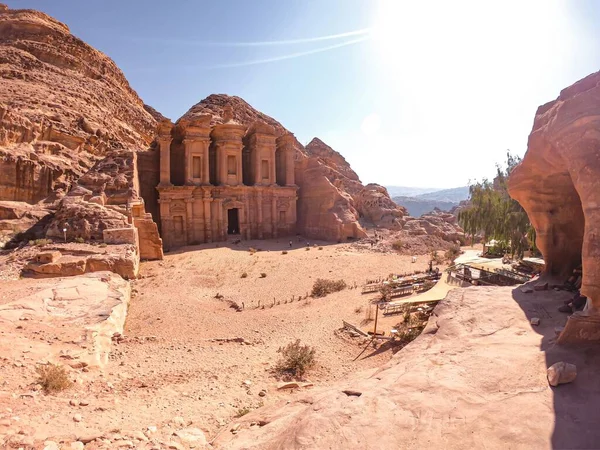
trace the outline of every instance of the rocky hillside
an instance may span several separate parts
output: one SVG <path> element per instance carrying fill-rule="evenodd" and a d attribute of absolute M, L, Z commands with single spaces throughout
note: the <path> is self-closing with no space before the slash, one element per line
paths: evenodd
<path fill-rule="evenodd" d="M 98 160 L 111 151 L 127 149 L 143 149 L 152 141 L 156 122 L 118 68 L 111 59 L 71 34 L 67 26 L 41 12 L 30 10 L 12 10 L 0 4 L 0 131 L 0 200 L 37 202 L 57 189 L 66 190 Z"/>
<path fill-rule="evenodd" d="M 9 202 L 45 203 L 37 206 L 40 213 L 31 217 L 44 217 L 44 227 L 36 226 L 27 229 L 3 222 L 0 227 L 10 233 L 4 233 L 0 243 L 44 237 L 62 237 L 65 227 L 67 238 L 80 240 L 101 239 L 105 228 L 128 225 L 126 205 L 137 204 L 135 226 L 150 235 L 155 247 L 160 243 L 155 225 L 145 213 L 139 199 L 139 182 L 137 178 L 136 152 L 147 150 L 155 135 L 156 119 L 160 114 L 144 104 L 112 60 L 71 34 L 67 26 L 41 12 L 30 10 L 12 10 L 0 4 L 0 175 L 0 201 L 9 201 L 7 208 L 18 212 L 25 207 Z M 143 250 L 142 257 L 153 257 Z"/>

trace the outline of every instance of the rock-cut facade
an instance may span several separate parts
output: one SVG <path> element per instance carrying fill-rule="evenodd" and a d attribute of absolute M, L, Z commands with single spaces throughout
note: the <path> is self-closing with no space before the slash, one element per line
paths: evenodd
<path fill-rule="evenodd" d="M 289 133 L 278 137 L 273 127 L 264 122 L 258 121 L 248 126 L 235 121 L 231 110 L 224 110 L 224 123 L 211 125 L 212 116 L 208 114 L 180 120 L 174 125 L 166 119 L 159 123 L 157 138 L 159 149 L 160 178 L 157 186 L 161 235 L 166 250 L 187 245 L 223 241 L 236 236 L 242 239 L 256 239 L 275 238 L 295 234 L 297 190 L 294 177 L 295 138 Z"/>

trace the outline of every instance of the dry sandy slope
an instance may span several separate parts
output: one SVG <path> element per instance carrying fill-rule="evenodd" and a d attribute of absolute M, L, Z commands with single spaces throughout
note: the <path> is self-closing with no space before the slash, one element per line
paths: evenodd
<path fill-rule="evenodd" d="M 554 346 L 554 327 L 565 322 L 566 316 L 555 311 L 568 293 L 549 291 L 526 295 L 512 288 L 471 287 L 452 291 L 438 306 L 423 334 L 400 352 L 380 370 L 374 370 L 355 381 L 343 381 L 328 389 L 316 390 L 289 404 L 284 403 L 257 411 L 240 419 L 241 428 L 237 435 L 224 430 L 215 440 L 214 447 L 226 449 L 302 449 L 483 448 L 599 448 L 600 435 L 596 413 L 600 392 L 600 381 L 597 376 L 600 366 L 597 348 L 582 347 L 569 349 Z M 560 360 L 576 363 L 579 375 L 573 384 L 550 388 L 546 379 L 546 367 Z M 533 329 L 529 322 L 530 317 L 541 317 L 542 325 Z M 349 388 L 361 392 L 362 396 L 348 396 L 341 391 Z"/>
<path fill-rule="evenodd" d="M 39 442 L 47 439 L 68 444 L 83 436 L 98 436 L 106 441 L 89 444 L 86 448 L 111 449 L 130 441 L 138 448 L 167 448 L 175 432 L 190 423 L 211 438 L 228 424 L 239 411 L 295 398 L 303 392 L 277 391 L 278 380 L 270 373 L 278 358 L 277 348 L 298 338 L 317 348 L 317 367 L 307 377 L 315 386 L 304 391 L 329 385 L 358 371 L 376 368 L 390 360 L 391 352 L 370 348 L 355 362 L 351 361 L 363 350 L 358 341 L 337 334 L 343 319 L 358 324 L 365 318 L 364 308 L 370 295 L 360 295 L 360 289 L 350 289 L 319 299 L 297 299 L 310 291 L 317 276 L 343 279 L 350 285 L 362 285 L 366 279 L 426 268 L 428 258 L 422 255 L 414 265 L 410 261 L 411 257 L 359 249 L 349 244 L 323 245 L 322 250 L 295 241 L 291 251 L 287 240 L 244 242 L 244 246 L 218 247 L 214 244 L 187 248 L 167 254 L 164 261 L 142 263 L 142 278 L 132 282 L 133 297 L 130 303 L 123 341 L 114 343 L 109 362 L 103 369 L 73 370 L 70 377 L 78 381 L 73 388 L 55 395 L 46 395 L 33 388 L 35 359 L 26 351 L 0 355 L 0 448 L 3 436 L 19 436 Z M 0 304 L 37 292 L 48 280 L 22 279 L 0 284 Z M 41 337 L 34 321 L 19 322 L 34 339 Z M 246 310 L 238 313 L 228 305 L 227 299 L 246 303 Z M 211 339 L 243 337 L 249 344 L 216 342 Z M 0 335 L 8 346 L 14 332 L 10 328 Z M 281 304 L 257 310 L 258 301 L 271 305 L 274 298 Z M 70 401 L 84 401 L 88 406 L 70 406 Z M 247 251 L 249 245 L 263 250 L 254 254 Z M 146 430 L 152 425 L 158 428 L 153 434 Z M 82 415 L 80 423 L 73 420 L 76 414 Z M 152 441 L 144 442 L 142 431 Z M 217 291 L 226 299 L 215 299 Z M 293 294 L 297 300 L 287 303 Z"/>

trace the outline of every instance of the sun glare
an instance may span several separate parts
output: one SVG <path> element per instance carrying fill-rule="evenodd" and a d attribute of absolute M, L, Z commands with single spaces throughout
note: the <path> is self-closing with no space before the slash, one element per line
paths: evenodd
<path fill-rule="evenodd" d="M 394 71 L 394 75 L 404 78 L 421 77 L 429 71 L 439 73 L 442 68 L 445 76 L 453 76 L 452 72 L 467 73 L 475 67 L 476 72 L 492 69 L 511 73 L 517 68 L 538 63 L 556 49 L 552 44 L 561 45 L 562 39 L 555 39 L 560 19 L 560 1 L 544 0 L 489 2 L 467 0 L 455 1 L 412 2 L 395 0 L 382 0 L 378 4 L 373 20 L 372 31 L 372 41 L 385 69 Z M 547 45 L 540 45 L 540 35 L 545 37 Z"/>

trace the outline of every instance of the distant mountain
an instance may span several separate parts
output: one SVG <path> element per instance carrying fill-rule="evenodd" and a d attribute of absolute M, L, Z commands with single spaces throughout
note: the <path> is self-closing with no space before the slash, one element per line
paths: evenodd
<path fill-rule="evenodd" d="M 415 187 L 393 186 L 385 186 L 388 192 L 391 197 L 398 196 L 414 197 L 423 194 L 431 193 L 441 190 L 436 188 L 423 188 Z"/>
<path fill-rule="evenodd" d="M 452 202 L 459 203 L 460 201 L 468 199 L 469 195 L 469 186 L 462 186 L 462 187 L 440 190 L 432 192 L 423 193 L 418 195 L 412 195 L 415 197 L 425 200 L 432 200 L 444 202 Z"/>
<path fill-rule="evenodd" d="M 406 208 L 412 217 L 419 217 L 424 214 L 430 212 L 435 208 L 438 208 L 443 211 L 448 211 L 459 204 L 456 202 L 448 202 L 422 199 L 418 197 L 396 196 L 391 199 L 398 204 Z"/>
<path fill-rule="evenodd" d="M 411 216 L 418 217 L 433 210 L 434 208 L 438 208 L 443 211 L 448 211 L 459 204 L 461 200 L 466 200 L 469 195 L 469 190 L 468 186 L 464 186 L 450 189 L 438 190 L 418 194 L 408 195 L 401 195 L 395 194 L 392 199 L 398 204 L 406 208 Z M 423 189 L 421 188 L 398 188 L 407 190 L 414 189 Z"/>

